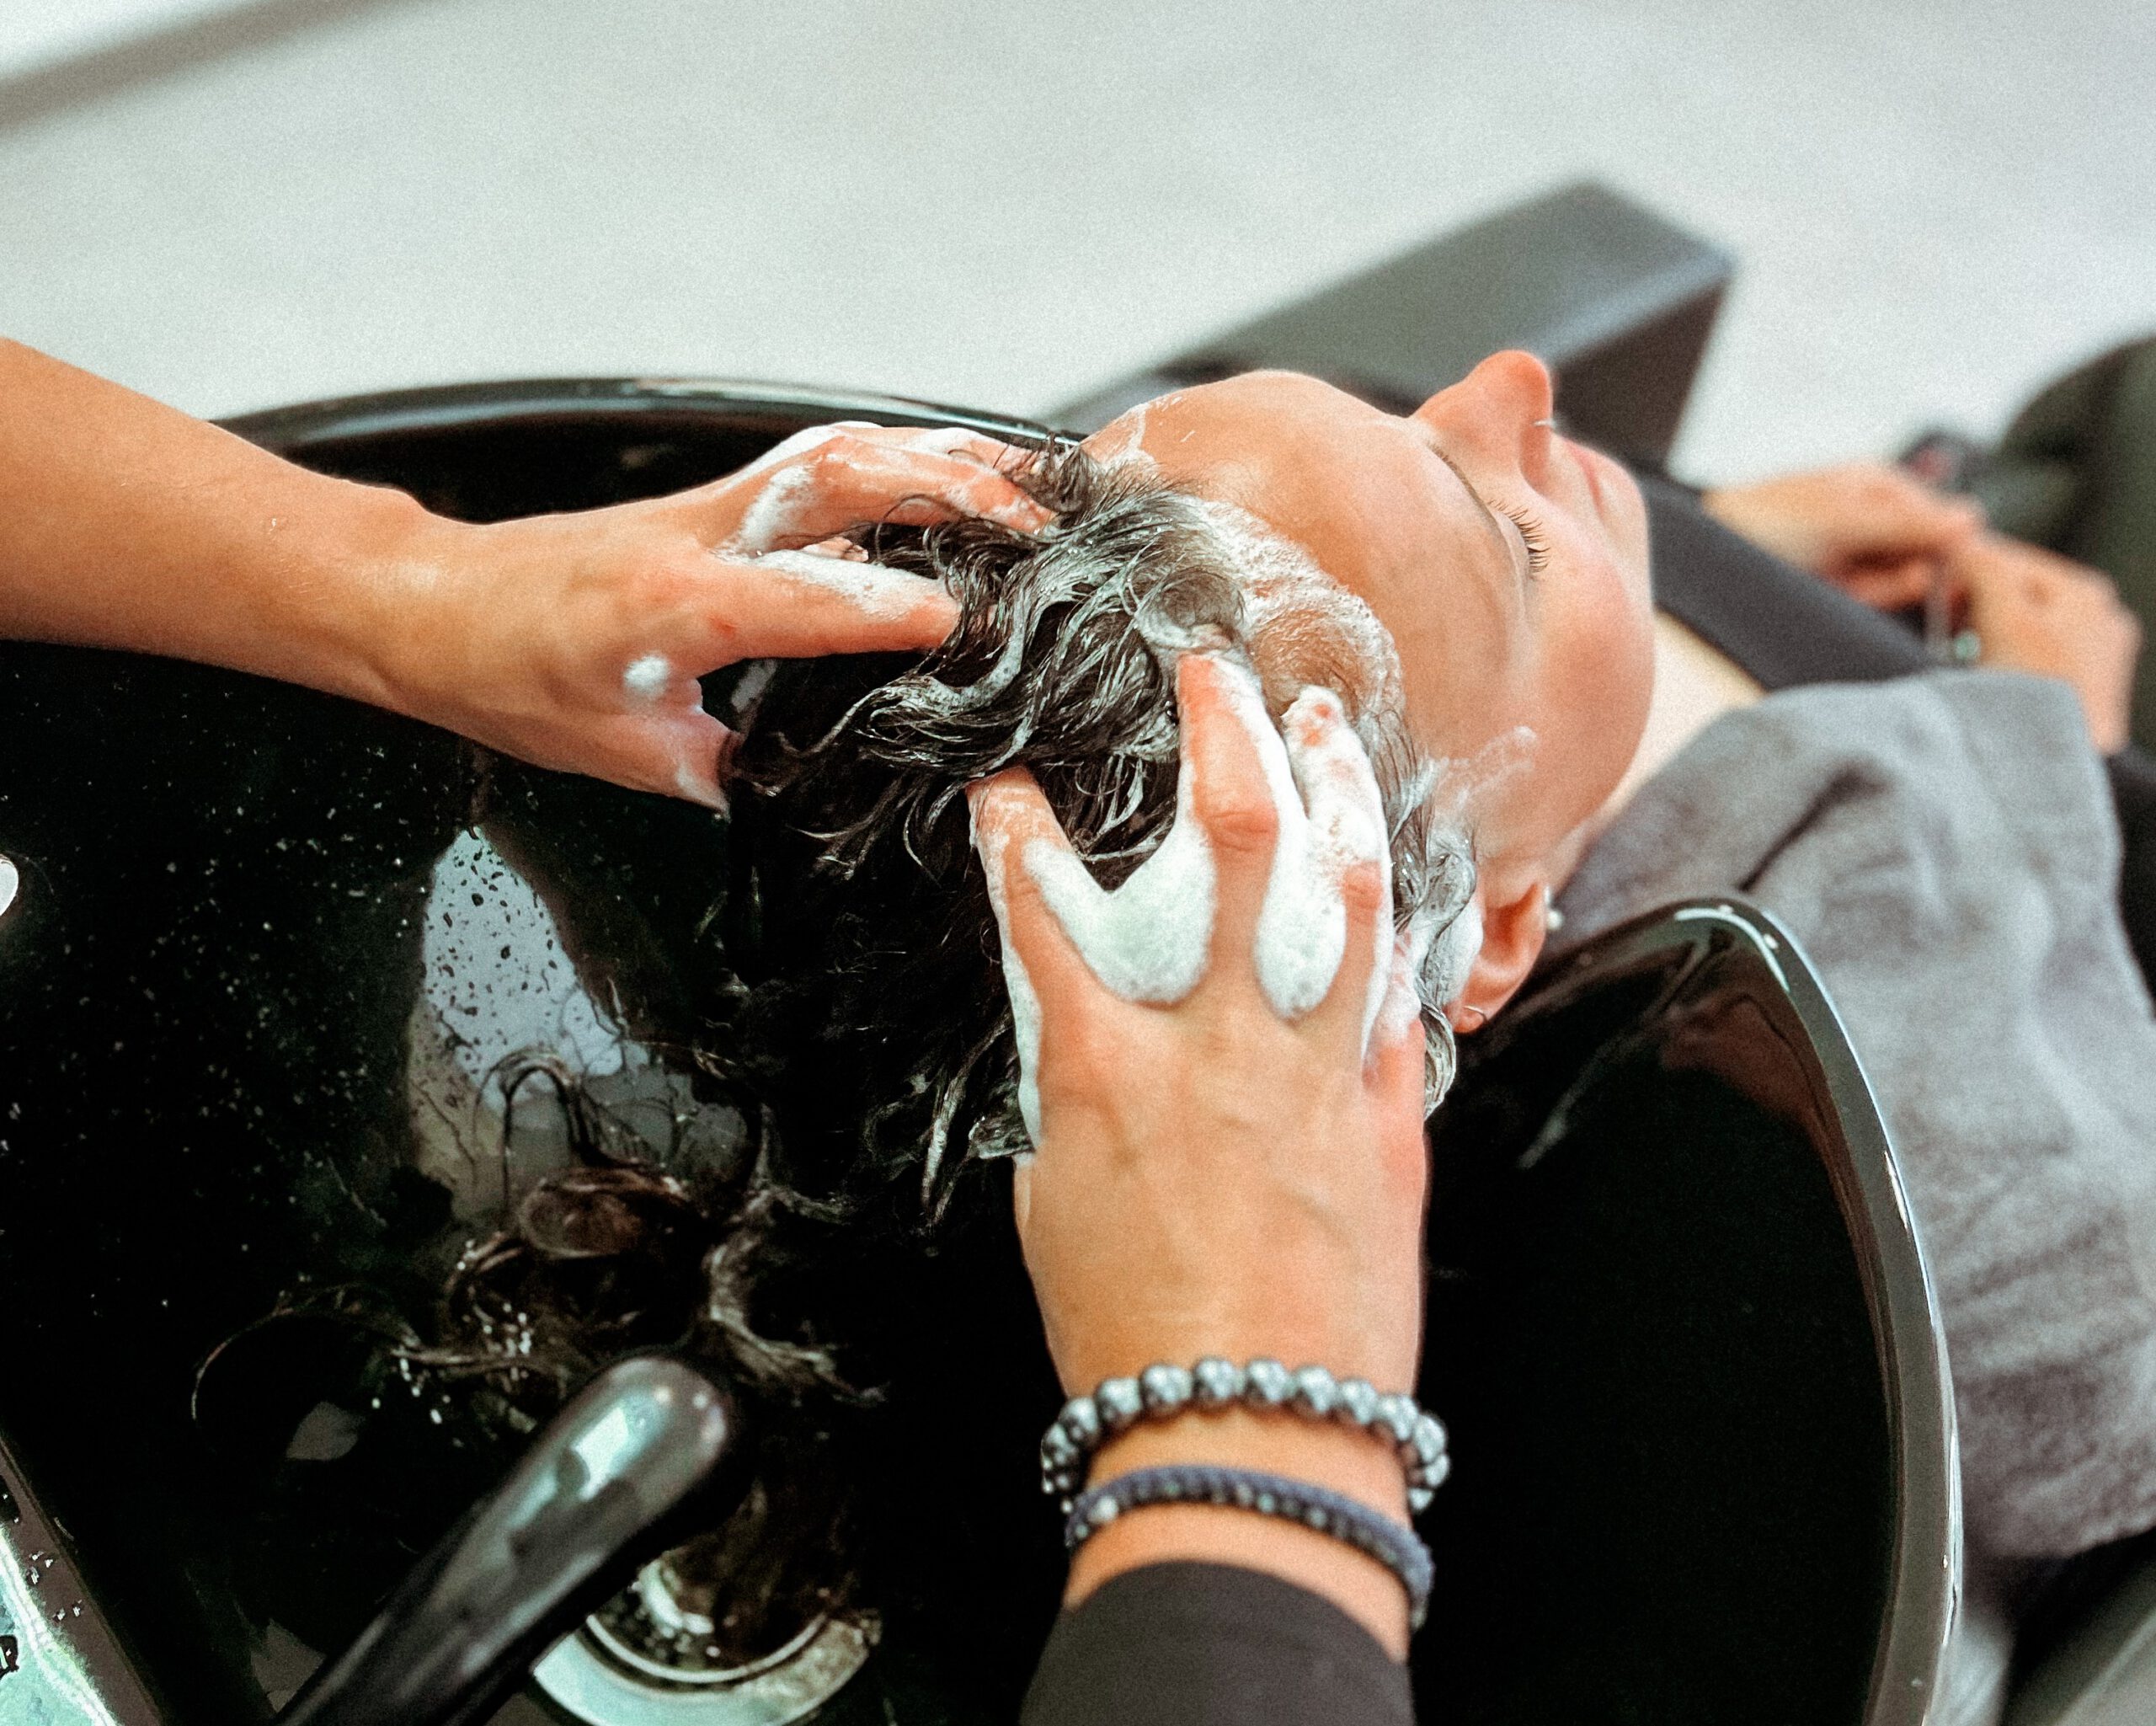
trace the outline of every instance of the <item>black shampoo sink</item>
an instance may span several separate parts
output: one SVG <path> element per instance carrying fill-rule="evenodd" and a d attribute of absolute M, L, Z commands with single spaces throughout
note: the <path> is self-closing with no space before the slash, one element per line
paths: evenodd
<path fill-rule="evenodd" d="M 437 1349 L 449 1289 L 509 1209 L 572 1157 L 570 1109 L 602 1103 L 607 1134 L 688 1189 L 751 1151 L 756 1119 L 654 1026 L 713 1023 L 714 901 L 730 868 L 726 825 L 688 805 L 526 769 L 389 714 L 234 674 L 106 652 L 0 645 L 0 850 L 20 876 L 0 931 L 0 1426 L 10 1467 L 70 1537 L 84 1587 L 170 1726 L 267 1721 L 356 1635 L 446 1531 L 514 1466 L 540 1420 Z M 1428 1403 L 1452 1421 L 1456 1472 L 1428 1520 L 1441 1584 L 1416 1661 L 1426 1718 L 1456 1721 L 1916 1723 L 1929 1706 L 1952 1582 L 1952 1495 L 1935 1317 L 1875 1109 L 1803 961 L 1740 905 L 1657 919 L 1599 941 L 1492 1029 L 1438 1126 Z M 1058 1602 L 1060 1542 L 1033 1481 L 1033 1444 L 1059 1402 L 995 1175 L 910 1257 L 845 1264 L 878 1330 L 877 1395 L 755 1451 L 741 1517 L 829 1527 L 831 1612 L 748 1612 L 724 1590 L 670 1594 L 663 1564 L 579 1634 L 504 1719 L 1008 1721 Z M 255 416 L 236 428 L 305 463 L 410 489 L 441 512 L 478 520 L 606 504 L 707 480 L 804 425 L 841 418 L 1027 429 L 920 404 L 720 384 L 612 380 L 430 390 Z M 739 1598 L 815 1600 L 817 1582 L 734 1563 Z M 622 1355 L 674 1342 L 657 1320 L 620 1332 Z M 872 1285 L 889 1268 L 905 1310 L 878 1312 Z M 818 1472 L 855 1488 L 843 1512 L 816 1495 Z M 762 1714 L 724 1712 L 755 1676 Z M 654 1313 L 679 1269 L 654 1260 Z"/>

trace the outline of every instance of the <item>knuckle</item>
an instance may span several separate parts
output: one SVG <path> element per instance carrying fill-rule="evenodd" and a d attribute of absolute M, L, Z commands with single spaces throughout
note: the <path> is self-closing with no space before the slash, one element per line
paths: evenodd
<path fill-rule="evenodd" d="M 1351 919 L 1364 921 L 1374 918 L 1385 909 L 1388 895 L 1383 871 L 1374 860 L 1365 859 L 1349 865 L 1342 874 L 1339 890 L 1342 903 Z"/>
<path fill-rule="evenodd" d="M 825 484 L 839 481 L 874 463 L 880 452 L 851 432 L 840 432 L 819 446 L 812 453 L 811 459 L 819 478 Z"/>
<path fill-rule="evenodd" d="M 1280 823 L 1278 813 L 1269 800 L 1235 792 L 1201 793 L 1195 800 L 1197 810 L 1213 842 L 1224 852 L 1240 856 L 1268 856 L 1277 841 Z"/>
<path fill-rule="evenodd" d="M 1033 930 L 1052 915 L 1044 895 L 1031 870 L 1022 867 L 1006 869 L 1002 891 L 1006 909 L 1014 938 L 1029 939 Z"/>
<path fill-rule="evenodd" d="M 920 469 L 915 480 L 924 493 L 957 505 L 973 505 L 994 500 L 994 494 L 977 470 L 953 469 L 939 460 Z"/>
<path fill-rule="evenodd" d="M 623 585 L 622 612 L 626 618 L 664 617 L 689 607 L 696 602 L 707 580 L 707 571 L 687 569 L 670 561 L 656 561 L 635 571 Z"/>
<path fill-rule="evenodd" d="M 1092 1089 L 1113 1082 L 1128 1069 L 1127 1054 L 1095 1013 L 1086 1010 L 1082 997 L 1065 1004 L 1057 1023 L 1055 1046 L 1066 1076 L 1083 1076 Z"/>

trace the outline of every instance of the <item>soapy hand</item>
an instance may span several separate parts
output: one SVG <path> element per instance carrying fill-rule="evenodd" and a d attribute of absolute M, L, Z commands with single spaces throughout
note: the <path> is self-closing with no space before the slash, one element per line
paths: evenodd
<path fill-rule="evenodd" d="M 1186 655 L 1179 666 L 1184 759 L 1177 826 L 1203 836 L 1182 890 L 1142 893 L 1176 988 L 1130 988 L 1129 957 L 1147 943 L 1107 913 L 1120 893 L 1086 908 L 1072 890 L 1068 842 L 1032 777 L 1017 769 L 973 788 L 974 830 L 998 908 L 1030 1089 L 1026 1108 L 1038 1154 L 1017 1174 L 1018 1226 L 1064 1383 L 1089 1389 L 1100 1377 L 1208 1353 L 1319 1361 L 1394 1390 L 1412 1384 L 1419 1339 L 1423 1041 L 1403 971 L 1395 976 L 1385 836 L 1374 778 L 1335 697 L 1312 692 L 1288 715 L 1289 743 L 1267 721 L 1248 671 L 1211 655 Z M 1331 901 L 1337 917 L 1307 919 L 1304 938 L 1330 954 L 1329 974 L 1284 1016 L 1266 975 L 1267 924 L 1289 900 Z M 1372 1021 L 1373 977 L 1396 993 Z"/>
<path fill-rule="evenodd" d="M 848 423 L 798 433 L 742 471 L 686 493 L 595 510 L 474 526 L 431 518 L 399 564 L 400 590 L 411 596 L 389 623 L 381 674 L 392 706 L 531 762 L 723 806 L 718 775 L 733 734 L 702 710 L 697 678 L 744 659 L 931 649 L 956 620 L 956 604 L 935 584 L 867 563 L 830 537 L 867 521 L 921 525 L 969 515 L 1036 532 L 1050 516 L 1007 476 L 1020 452 L 987 436 L 952 429 L 905 430 Z"/>
<path fill-rule="evenodd" d="M 1032 776 L 1016 769 L 972 788 L 974 828 L 997 910 L 1019 1034 L 1034 1156 L 1015 1173 L 1017 1225 L 1058 1372 L 1071 1391 L 1161 1361 L 1187 1365 L 1205 1355 L 1321 1364 L 1392 1391 L 1414 1386 L 1422 1313 L 1423 1037 L 1403 957 L 1392 941 L 1385 829 L 1369 761 L 1330 692 L 1305 691 L 1274 732 L 1247 669 L 1195 653 L 1179 663 L 1182 756 L 1176 828 L 1153 859 L 1113 894 L 1090 882 Z M 1230 1563 L 1270 1571 L 1332 1598 L 1398 1654 L 1406 1645 L 1405 1599 L 1396 1583 L 1369 1559 L 1309 1531 L 1232 1511 L 1165 1505 L 1121 1518 L 1081 1549 L 1066 1598 L 1075 1601 L 1119 1571 L 1172 1558 Z M 1102 1447 L 1094 1479 L 1159 1462 L 1200 1461 L 1257 1468 L 1326 1485 L 1404 1520 L 1404 1477 L 1389 1450 L 1340 1426 L 1230 1411 L 1134 1428 Z"/>

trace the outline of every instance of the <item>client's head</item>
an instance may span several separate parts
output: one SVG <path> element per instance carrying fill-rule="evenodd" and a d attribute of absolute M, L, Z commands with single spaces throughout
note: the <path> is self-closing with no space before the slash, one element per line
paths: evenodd
<path fill-rule="evenodd" d="M 1480 936 L 1472 826 L 1481 815 L 1471 764 L 1433 760 L 1412 729 L 1401 669 L 1387 631 L 1364 601 L 1246 510 L 1171 484 L 1148 462 L 1102 463 L 1079 447 L 1050 446 L 1022 477 L 1058 515 L 1038 537 L 970 521 L 921 532 L 862 532 L 862 547 L 884 564 L 935 577 L 958 600 L 960 619 L 946 644 L 898 677 L 883 666 L 782 668 L 760 699 L 738 762 L 742 783 L 766 798 L 740 811 L 744 858 L 763 862 L 745 896 L 765 908 L 760 944 L 773 958 L 755 1019 L 788 1037 L 859 1039 L 897 1012 L 905 1023 L 866 1037 L 887 1059 L 911 1047 L 917 1064 L 878 1075 L 883 1093 L 848 1099 L 894 1129 L 870 1165 L 918 1166 L 927 1186 L 971 1158 L 1020 1149 L 1010 1030 L 992 916 L 966 831 L 964 788 L 1013 765 L 1034 772 L 1080 853 L 1111 886 L 1161 844 L 1176 804 L 1176 659 L 1193 648 L 1239 654 L 1255 665 L 1276 716 L 1310 684 L 1337 692 L 1373 762 L 1389 826 L 1397 927 L 1430 1025 L 1438 1086 L 1450 1069 L 1450 1029 L 1441 1012 L 1466 983 Z M 807 975 L 822 1025 L 791 1019 L 779 1007 Z"/>
<path fill-rule="evenodd" d="M 1391 415 L 1311 377 L 1262 371 L 1168 395 L 1134 409 L 1088 441 L 1087 449 L 1113 465 L 1131 462 L 1177 489 L 1239 510 L 1301 549 L 1328 578 L 1366 602 L 1396 646 L 1406 729 L 1422 752 L 1452 769 L 1450 791 L 1475 838 L 1483 943 L 1457 1004 L 1486 1014 L 1509 997 L 1540 952 L 1545 893 L 1561 880 L 1578 831 L 1613 790 L 1636 750 L 1646 716 L 1652 665 L 1645 516 L 1637 488 L 1619 464 L 1555 434 L 1550 373 L 1528 354 L 1499 353 L 1408 416 Z M 1282 684 L 1302 676 L 1298 644 L 1286 629 L 1256 644 L 1262 668 Z"/>

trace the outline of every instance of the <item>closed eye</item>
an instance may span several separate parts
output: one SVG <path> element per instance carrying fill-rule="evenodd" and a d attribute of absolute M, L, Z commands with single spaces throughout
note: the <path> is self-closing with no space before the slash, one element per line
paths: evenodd
<path fill-rule="evenodd" d="M 1498 506 L 1518 528 L 1528 553 L 1528 573 L 1531 580 L 1538 578 L 1546 568 L 1549 561 L 1550 546 L 1540 519 L 1526 510 Z"/>
<path fill-rule="evenodd" d="M 1486 497 L 1454 459 L 1432 440 L 1425 436 L 1421 444 L 1448 469 L 1485 513 L 1492 531 L 1502 540 L 1502 531 L 1497 522 L 1500 515 L 1511 521 L 1518 531 L 1527 555 L 1526 574 L 1529 580 L 1538 579 L 1548 564 L 1550 548 L 1540 519 L 1525 510 L 1501 507 Z"/>

